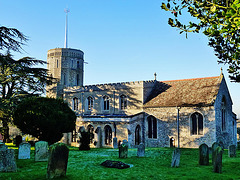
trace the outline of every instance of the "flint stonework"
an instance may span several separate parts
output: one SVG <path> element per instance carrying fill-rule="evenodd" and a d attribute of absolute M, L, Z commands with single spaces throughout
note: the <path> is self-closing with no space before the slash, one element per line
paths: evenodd
<path fill-rule="evenodd" d="M 205 144 L 201 144 L 199 147 L 199 165 L 209 165 L 209 150 L 207 145 Z"/>
<path fill-rule="evenodd" d="M 50 146 L 50 150 L 48 162 L 47 173 L 47 178 L 49 179 L 61 177 L 66 176 L 67 167 L 69 151 L 68 147 L 65 144 L 61 143 L 56 143 Z"/>
<path fill-rule="evenodd" d="M 36 143 L 35 144 L 35 161 L 48 161 L 48 142 L 44 141 L 40 141 Z"/>

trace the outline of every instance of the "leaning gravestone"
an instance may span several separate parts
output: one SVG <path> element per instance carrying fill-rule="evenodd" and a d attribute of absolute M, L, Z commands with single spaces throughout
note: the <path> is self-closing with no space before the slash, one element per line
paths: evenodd
<path fill-rule="evenodd" d="M 31 145 L 28 143 L 22 143 L 19 145 L 18 158 L 19 159 L 30 159 Z"/>
<path fill-rule="evenodd" d="M 209 165 L 209 153 L 208 146 L 204 143 L 205 144 L 201 144 L 199 147 L 199 165 Z"/>
<path fill-rule="evenodd" d="M 44 141 L 40 141 L 36 143 L 35 144 L 35 161 L 48 161 L 48 142 Z"/>
<path fill-rule="evenodd" d="M 213 160 L 215 156 L 215 152 L 217 151 L 215 151 L 216 149 L 216 148 L 220 146 L 219 143 L 215 142 L 212 144 L 212 162 L 213 164 Z"/>
<path fill-rule="evenodd" d="M 17 171 L 17 167 L 15 158 L 15 154 L 14 149 L 7 149 L 4 144 L 4 146 L 1 146 L 0 153 L 0 172 L 15 172 Z"/>
<path fill-rule="evenodd" d="M 214 153 L 215 155 L 213 161 L 213 171 L 217 173 L 222 173 L 222 157 L 223 151 L 221 147 L 220 146 L 216 148 Z"/>
<path fill-rule="evenodd" d="M 230 145 L 228 149 L 228 156 L 231 157 L 236 157 L 236 146 L 234 145 Z"/>
<path fill-rule="evenodd" d="M 113 140 L 113 148 L 116 149 L 118 148 L 118 142 L 116 137 L 114 137 Z"/>
<path fill-rule="evenodd" d="M 137 156 L 140 157 L 144 157 L 145 155 L 145 145 L 142 143 L 140 143 L 138 147 Z"/>
<path fill-rule="evenodd" d="M 64 176 L 66 176 L 67 167 L 69 151 L 68 147 L 65 144 L 61 143 L 56 143 L 50 146 L 50 150 L 48 162 L 47 173 L 47 178 L 49 179 L 56 178 Z"/>
<path fill-rule="evenodd" d="M 172 167 L 179 167 L 180 161 L 180 150 L 181 149 L 177 148 L 173 151 L 172 158 L 171 168 Z"/>
<path fill-rule="evenodd" d="M 124 163 L 120 161 L 115 161 L 107 160 L 102 163 L 100 164 L 105 167 L 112 168 L 123 169 L 131 167 L 129 165 Z"/>
<path fill-rule="evenodd" d="M 119 158 L 127 158 L 128 154 L 128 142 L 125 140 L 122 141 L 124 142 L 120 145 L 119 150 Z"/>

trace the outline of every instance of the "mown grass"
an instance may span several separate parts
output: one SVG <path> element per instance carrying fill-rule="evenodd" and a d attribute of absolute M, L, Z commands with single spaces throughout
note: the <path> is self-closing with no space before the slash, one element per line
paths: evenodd
<path fill-rule="evenodd" d="M 181 149 L 181 160 L 179 168 L 171 168 L 171 158 L 173 149 L 167 148 L 146 148 L 146 156 L 141 158 L 136 157 L 137 149 L 129 149 L 128 159 L 118 159 L 118 149 L 106 149 L 102 148 L 98 149 L 92 149 L 89 151 L 80 151 L 76 148 L 70 147 L 67 173 L 66 177 L 60 179 L 129 179 L 187 179 L 217 179 L 215 180 L 224 179 L 240 179 L 240 152 L 238 151 L 237 158 L 229 158 L 227 154 L 227 150 L 224 151 L 223 160 L 222 175 L 212 172 L 211 157 L 210 155 L 210 166 L 202 166 L 198 165 L 198 149 Z M 0 179 L 13 180 L 35 180 L 46 179 L 47 166 L 47 162 L 34 162 L 34 149 L 31 150 L 31 159 L 25 160 L 17 160 L 18 171 L 15 173 L 0 173 Z M 107 168 L 100 165 L 104 160 L 119 160 L 132 166 L 131 168 L 125 169 L 117 169 Z"/>

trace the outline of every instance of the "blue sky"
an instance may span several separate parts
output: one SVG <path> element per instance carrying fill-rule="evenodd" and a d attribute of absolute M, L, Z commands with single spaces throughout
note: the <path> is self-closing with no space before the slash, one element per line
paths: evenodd
<path fill-rule="evenodd" d="M 29 41 L 24 48 L 25 52 L 15 54 L 16 59 L 26 56 L 29 56 L 44 60 L 47 60 L 47 50 L 64 46 L 65 17 L 64 8 L 68 7 L 70 9 L 69 18 L 69 37 L 68 44 L 70 48 L 81 49 L 85 54 L 85 61 L 89 63 L 85 65 L 84 80 L 85 85 L 92 84 L 133 81 L 150 80 L 154 79 L 154 74 L 156 71 L 158 80 L 168 80 L 183 79 L 216 76 L 220 75 L 220 68 L 222 67 L 230 92 L 233 102 L 233 110 L 240 118 L 240 108 L 239 83 L 230 83 L 226 69 L 227 65 L 219 65 L 212 49 L 208 46 L 206 37 L 201 34 L 188 34 L 188 40 L 184 35 L 180 35 L 178 31 L 167 24 L 169 13 L 164 11 L 160 8 L 162 0 L 152 0 L 148 1 L 144 0 L 43 0 L 39 1 L 25 0 L 0 0 L 0 16 L 1 18 L 0 25 L 17 28 L 22 32 L 29 37 Z M 185 20 L 190 17 L 184 16 Z"/>

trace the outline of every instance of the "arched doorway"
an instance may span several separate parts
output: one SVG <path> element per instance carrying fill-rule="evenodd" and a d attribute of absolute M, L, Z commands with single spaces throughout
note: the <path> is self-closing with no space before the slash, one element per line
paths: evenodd
<path fill-rule="evenodd" d="M 110 126 L 108 125 L 106 125 L 104 129 L 105 135 L 105 145 L 111 145 L 112 141 L 112 130 Z"/>
<path fill-rule="evenodd" d="M 94 135 L 94 128 L 90 123 L 87 127 L 87 130 L 90 134 L 90 143 L 92 144 L 93 143 Z"/>
<path fill-rule="evenodd" d="M 137 125 L 135 131 L 135 145 L 139 145 L 141 142 L 141 137 L 140 132 L 141 134 L 141 129 L 140 125 Z"/>

